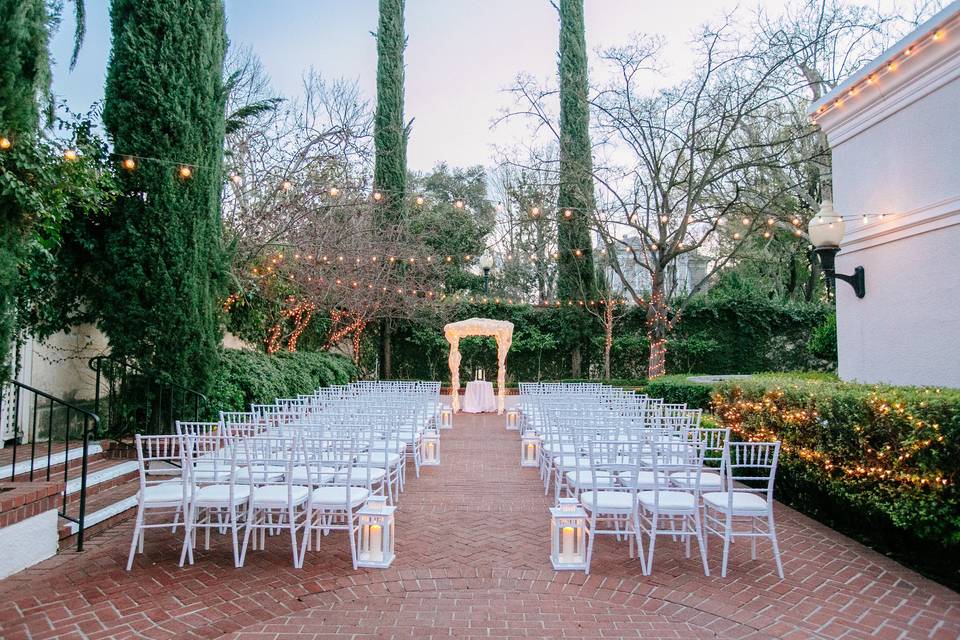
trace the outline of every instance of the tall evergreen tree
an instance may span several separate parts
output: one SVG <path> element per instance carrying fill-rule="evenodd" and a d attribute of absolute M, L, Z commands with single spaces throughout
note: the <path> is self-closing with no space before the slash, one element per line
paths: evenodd
<path fill-rule="evenodd" d="M 375 159 L 374 176 L 374 188 L 384 196 L 381 219 L 383 225 L 396 225 L 402 222 L 405 203 L 407 170 L 406 153 L 408 130 L 404 122 L 404 51 L 406 44 L 404 21 L 405 0 L 379 0 L 379 24 L 376 36 L 378 56 L 377 79 L 377 101 L 374 125 Z M 389 317 L 381 321 L 380 334 L 381 340 L 380 349 L 381 377 L 391 378 L 391 323 Z"/>
<path fill-rule="evenodd" d="M 194 389 L 205 390 L 217 361 L 221 330 L 218 298 L 225 281 L 226 266 L 221 245 L 220 204 L 225 95 L 222 74 L 226 42 L 223 0 L 112 0 L 111 13 L 113 42 L 108 71 L 103 118 L 116 153 L 148 157 L 123 178 L 124 193 L 106 224 L 104 245 L 106 283 L 99 297 L 101 323 L 115 354 L 129 356 Z"/>
<path fill-rule="evenodd" d="M 594 267 L 589 225 L 595 205 L 591 146 L 589 132 L 588 71 L 583 0 L 560 0 L 559 75 L 560 99 L 560 166 L 558 204 L 558 252 L 557 299 L 588 299 L 594 297 Z M 571 348 L 571 373 L 575 378 L 580 375 L 581 352 L 580 345 L 585 341 L 589 323 L 587 315 L 574 307 L 569 314 L 567 335 Z"/>
<path fill-rule="evenodd" d="M 40 115 L 39 103 L 48 94 L 50 78 L 48 44 L 47 10 L 45 0 L 0 0 L 0 106 L 0 135 L 6 140 L 0 152 L 8 157 L 15 152 L 15 145 L 32 145 L 38 134 Z M 4 180 L 0 193 L 0 380 L 6 379 L 8 372 L 7 364 L 15 326 L 16 275 L 19 256 L 22 249 L 27 220 L 26 215 L 14 194 L 2 192 L 14 186 Z M 7 162 L 17 162 L 12 158 L 3 158 L 3 174 L 7 169 Z"/>

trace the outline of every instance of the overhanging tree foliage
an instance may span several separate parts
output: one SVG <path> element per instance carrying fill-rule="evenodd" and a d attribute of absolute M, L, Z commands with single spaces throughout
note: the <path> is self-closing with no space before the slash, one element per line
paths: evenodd
<path fill-rule="evenodd" d="M 37 138 L 39 119 L 38 98 L 48 92 L 50 79 L 48 49 L 47 13 L 45 0 L 0 0 L 0 122 L 0 132 L 11 149 L 0 149 L 7 156 L 14 145 L 31 146 Z M 4 170 L 0 172 L 0 284 L 0 380 L 5 379 L 8 373 L 7 363 L 15 325 L 15 303 L 16 291 L 12 283 L 16 280 L 18 257 L 21 251 L 27 219 L 20 196 L 17 192 L 18 181 L 7 168 L 8 159 L 4 158 Z"/>
<path fill-rule="evenodd" d="M 406 188 L 406 150 L 408 130 L 404 122 L 404 52 L 406 41 L 404 30 L 404 12 L 405 0 L 379 0 L 379 26 L 376 34 L 378 55 L 377 80 L 377 103 L 374 122 L 375 160 L 374 175 L 374 188 L 383 196 L 382 211 L 382 225 L 398 225 L 403 218 Z M 381 323 L 381 377 L 391 378 L 390 320 L 386 317 Z"/>
<path fill-rule="evenodd" d="M 593 172 L 590 138 L 589 134 L 588 69 L 585 33 L 583 0 L 561 0 L 559 6 L 560 24 L 559 57 L 560 119 L 560 164 L 558 206 L 558 259 L 557 298 L 562 299 L 589 299 L 594 297 L 594 268 L 589 228 L 594 207 Z M 570 315 L 572 357 L 571 374 L 575 377 L 580 375 L 581 343 L 589 326 L 584 315 L 576 308 Z"/>
<path fill-rule="evenodd" d="M 106 86 L 103 119 L 117 153 L 158 159 L 144 162 L 123 178 L 123 193 L 105 226 L 104 257 L 105 285 L 97 297 L 102 326 L 116 355 L 131 356 L 185 385 L 204 390 L 216 365 L 221 334 L 219 296 L 224 285 L 225 261 L 221 245 L 220 204 L 225 100 L 222 73 L 226 40 L 222 0 L 113 0 L 111 11 L 113 41 Z M 190 165 L 190 178 L 182 177 L 177 164 Z"/>

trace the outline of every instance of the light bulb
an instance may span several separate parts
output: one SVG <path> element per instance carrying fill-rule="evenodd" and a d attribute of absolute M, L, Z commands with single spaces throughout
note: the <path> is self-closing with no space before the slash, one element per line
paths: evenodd
<path fill-rule="evenodd" d="M 669 218 L 667 215 L 661 215 L 660 218 L 661 223 L 665 224 L 668 222 Z"/>
<path fill-rule="evenodd" d="M 329 190 L 329 195 L 332 197 L 337 197 L 339 194 L 339 189 L 335 187 L 331 187 Z"/>
<path fill-rule="evenodd" d="M 64 159 L 71 162 L 76 161 L 78 157 L 77 151 L 73 149 L 66 149 L 63 154 Z"/>
<path fill-rule="evenodd" d="M 417 196 L 415 201 L 418 206 L 420 206 L 424 204 L 425 200 L 422 196 Z"/>
<path fill-rule="evenodd" d="M 751 219 L 748 217 L 744 217 L 742 220 L 742 224 L 745 226 L 750 226 L 751 222 Z"/>
<path fill-rule="evenodd" d="M 292 187 L 292 183 L 288 180 L 286 180 L 281 183 L 281 189 L 285 191 L 290 190 Z"/>
<path fill-rule="evenodd" d="M 570 209 L 566 209 L 563 214 L 564 218 L 567 219 L 571 219 L 573 215 L 573 213 Z"/>
<path fill-rule="evenodd" d="M 128 156 L 123 159 L 121 163 L 122 168 L 128 171 L 132 171 L 136 169 L 137 164 L 135 159 Z"/>
<path fill-rule="evenodd" d="M 733 237 L 735 241 L 736 240 L 740 240 L 741 238 L 741 234 L 739 233 L 734 233 Z"/>
<path fill-rule="evenodd" d="M 181 165 L 178 170 L 178 175 L 183 179 L 188 179 L 192 177 L 192 170 L 189 166 L 185 165 Z"/>
<path fill-rule="evenodd" d="M 465 205 L 463 200 L 457 199 L 454 203 L 455 208 L 462 209 L 463 209 Z"/>
<path fill-rule="evenodd" d="M 9 150 L 12 146 L 12 141 L 5 136 L 0 136 L 0 150 Z"/>
<path fill-rule="evenodd" d="M 373 194 L 373 198 L 374 200 L 379 202 L 383 198 L 383 194 L 376 190 Z"/>
<path fill-rule="evenodd" d="M 580 257 L 583 255 L 583 251 L 579 249 L 576 249 L 574 253 L 576 255 L 574 256 Z"/>

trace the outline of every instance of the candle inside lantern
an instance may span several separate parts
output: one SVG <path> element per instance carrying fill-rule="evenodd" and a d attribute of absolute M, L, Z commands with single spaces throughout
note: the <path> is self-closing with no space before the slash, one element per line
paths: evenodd
<path fill-rule="evenodd" d="M 574 561 L 575 555 L 575 531 L 573 527 L 569 526 L 562 527 L 562 535 L 560 557 L 560 561 L 563 563 L 570 563 Z"/>
<path fill-rule="evenodd" d="M 527 458 L 526 456 L 527 461 L 533 461 L 535 458 L 534 450 L 535 450 L 534 444 L 530 441 L 527 445 Z"/>
<path fill-rule="evenodd" d="M 373 561 L 378 562 L 383 560 L 382 535 L 382 526 L 380 525 L 374 524 L 369 526 L 369 550 L 370 560 Z"/>

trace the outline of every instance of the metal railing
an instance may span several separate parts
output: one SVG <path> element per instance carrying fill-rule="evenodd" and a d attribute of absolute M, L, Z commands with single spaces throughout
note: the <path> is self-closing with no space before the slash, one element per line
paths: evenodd
<path fill-rule="evenodd" d="M 173 433 L 175 420 L 201 420 L 208 400 L 205 395 L 176 383 L 163 381 L 168 377 L 125 359 L 108 356 L 99 356 L 91 359 L 89 365 L 96 375 L 94 401 L 94 412 L 104 416 L 104 435 L 119 442 L 130 438 L 134 433 L 154 435 Z"/>
<path fill-rule="evenodd" d="M 11 420 L 14 427 L 10 480 L 63 480 L 64 488 L 59 516 L 77 525 L 77 551 L 83 550 L 86 503 L 89 440 L 99 432 L 100 418 L 96 413 L 19 382 L 10 380 L 3 385 L 10 385 L 13 394 L 0 394 L 0 414 Z M 77 435 L 82 449 L 79 474 L 80 484 L 76 516 L 70 515 L 69 508 L 73 503 L 69 501 L 67 488 L 72 470 L 76 470 L 76 458 L 71 459 L 71 443 L 78 444 Z M 21 429 L 21 416 L 29 420 L 26 429 Z M 53 452 L 62 440 L 64 447 L 63 451 Z M 12 408 L 4 405 L 4 398 L 9 402 L 12 395 Z M 62 464 L 62 473 L 53 469 Z M 38 451 L 38 445 L 45 446 L 45 450 Z"/>

